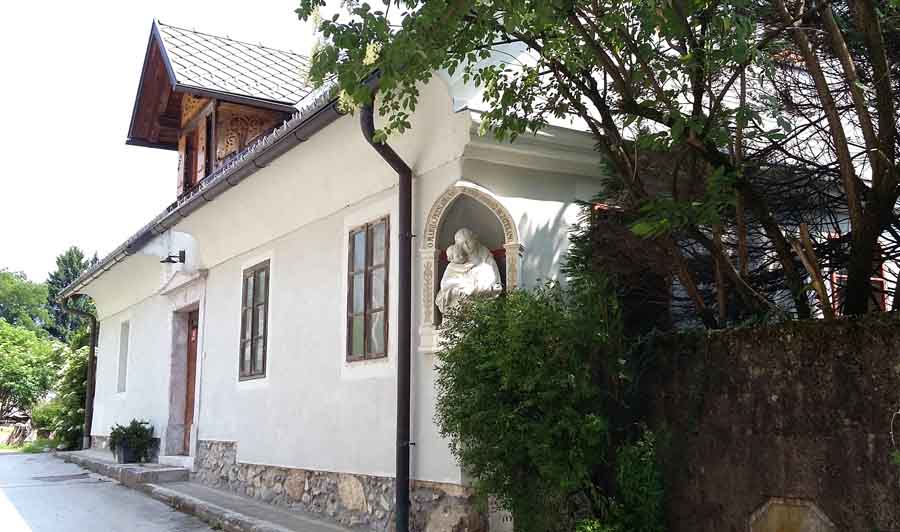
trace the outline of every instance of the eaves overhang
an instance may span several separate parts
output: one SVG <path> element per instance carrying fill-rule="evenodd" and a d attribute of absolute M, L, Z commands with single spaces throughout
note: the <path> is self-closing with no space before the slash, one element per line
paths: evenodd
<path fill-rule="evenodd" d="M 177 69 L 158 21 L 154 20 L 152 24 L 126 138 L 126 144 L 130 145 L 172 150 L 177 149 L 178 124 L 171 108 L 167 108 L 165 103 L 168 99 L 177 104 L 183 95 L 188 95 L 255 107 L 290 114 L 296 113 L 300 102 L 309 96 L 309 92 L 302 93 L 292 89 L 289 94 L 269 91 L 242 91 L 236 86 L 235 91 L 223 90 L 220 84 L 212 83 L 202 87 L 202 80 L 185 75 L 184 67 Z M 169 32 L 177 28 L 170 26 L 165 26 Z M 270 96 L 280 96 L 284 99 L 274 99 Z M 237 43 L 223 38 L 217 38 L 228 42 Z M 156 98 L 157 91 L 164 96 Z M 175 49 L 171 53 L 176 53 L 180 49 Z M 186 33 L 190 31 L 177 29 Z M 163 122 L 174 122 L 168 125 Z M 161 136 L 168 137 L 161 140 Z"/>
<path fill-rule="evenodd" d="M 179 199 L 61 291 L 56 299 L 60 301 L 78 293 L 104 273 L 129 256 L 138 252 L 152 239 L 170 229 L 193 212 L 269 164 L 284 153 L 310 138 L 344 114 L 338 109 L 338 101 L 331 86 L 326 86 L 310 96 L 308 104 L 268 135 L 261 138 L 217 170 L 199 182 L 197 186 Z"/>

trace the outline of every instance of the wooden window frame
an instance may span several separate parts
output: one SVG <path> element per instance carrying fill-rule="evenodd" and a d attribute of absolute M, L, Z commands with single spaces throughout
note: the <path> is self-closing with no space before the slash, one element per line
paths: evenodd
<path fill-rule="evenodd" d="M 206 132 L 205 160 L 204 167 L 204 176 L 200 179 L 204 179 L 213 173 L 216 168 L 216 121 L 215 106 L 206 115 L 203 122 Z"/>
<path fill-rule="evenodd" d="M 193 129 L 185 133 L 185 144 L 182 181 L 183 183 L 183 193 L 186 193 L 195 187 L 197 182 L 197 171 L 199 160 L 199 142 L 198 144 L 199 137 L 197 129 Z"/>
<path fill-rule="evenodd" d="M 267 341 L 269 322 L 268 309 L 269 311 L 271 278 L 270 260 L 267 259 L 243 270 L 242 275 L 241 306 L 241 320 L 240 335 L 238 345 L 238 375 L 240 381 L 251 380 L 265 378 L 267 373 Z M 255 301 L 258 285 L 256 278 L 257 274 L 264 270 L 266 279 L 263 301 L 259 302 Z M 262 358 L 260 367 L 256 367 L 254 343 L 262 341 Z M 253 301 L 248 301 L 247 291 L 249 278 L 254 278 L 254 284 Z M 250 347 L 249 368 L 244 368 L 244 346 L 249 343 Z M 257 309 L 264 306 L 263 316 L 264 316 L 263 330 L 259 332 L 259 323 Z M 247 311 L 250 311 L 250 336 L 245 338 L 246 328 L 248 324 L 246 318 Z"/>
<path fill-rule="evenodd" d="M 350 229 L 348 236 L 346 335 L 345 360 L 349 362 L 380 359 L 388 356 L 389 343 L 390 257 L 390 217 L 386 215 Z M 369 331 L 371 315 L 379 312 L 383 313 L 383 349 L 378 352 L 370 352 L 370 338 Z M 372 281 L 373 271 L 384 269 L 383 307 L 371 307 Z M 384 224 L 384 259 L 382 264 L 373 264 L 373 229 L 380 224 Z M 354 236 L 361 232 L 365 232 L 365 259 L 361 270 L 354 269 Z M 363 317 L 363 347 L 361 355 L 353 355 L 353 326 L 354 318 Z M 363 312 L 353 313 L 354 276 L 359 274 L 363 275 Z"/>
<path fill-rule="evenodd" d="M 185 139 L 184 162 L 182 180 L 182 195 L 198 186 L 200 182 L 215 171 L 217 165 L 216 150 L 217 139 L 216 130 L 216 113 L 217 101 L 213 100 L 204 109 L 195 114 L 182 130 Z M 204 158 L 201 162 L 199 155 L 201 146 L 199 140 L 201 129 L 206 133 L 204 148 Z M 204 168 L 203 176 L 198 175 L 198 170 L 202 161 Z M 189 144 L 193 144 L 193 150 L 189 150 Z"/>

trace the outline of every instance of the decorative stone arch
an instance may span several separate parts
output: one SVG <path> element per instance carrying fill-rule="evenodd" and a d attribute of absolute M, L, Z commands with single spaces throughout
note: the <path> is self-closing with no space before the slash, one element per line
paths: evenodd
<path fill-rule="evenodd" d="M 438 246 L 437 239 L 446 214 L 455 201 L 463 196 L 467 196 L 483 205 L 494 214 L 503 231 L 506 262 L 506 289 L 518 287 L 520 265 L 524 249 L 520 242 L 517 226 L 509 212 L 493 193 L 478 185 L 465 181 L 458 181 L 447 189 L 433 204 L 427 217 L 424 231 L 423 246 L 420 250 L 422 269 L 423 288 L 422 293 L 423 327 L 433 329 L 437 324 L 437 317 L 435 311 L 434 298 L 439 289 L 440 281 L 437 270 L 440 250 Z"/>

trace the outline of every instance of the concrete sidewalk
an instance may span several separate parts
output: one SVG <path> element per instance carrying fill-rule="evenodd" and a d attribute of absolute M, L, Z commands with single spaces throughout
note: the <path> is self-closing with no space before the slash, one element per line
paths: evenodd
<path fill-rule="evenodd" d="M 119 481 L 125 485 L 145 493 L 154 499 L 184 513 L 195 516 L 216 529 L 232 532 L 347 532 L 351 529 L 324 521 L 316 517 L 297 511 L 273 506 L 251 498 L 212 488 L 188 480 L 190 472 L 186 469 L 156 464 L 119 464 L 114 462 L 110 453 L 105 453 L 94 450 L 55 453 L 58 458 Z"/>
<path fill-rule="evenodd" d="M 138 491 L 127 489 L 108 478 L 88 471 L 74 464 L 65 463 L 47 454 L 0 454 L 0 531 L 5 532 L 211 532 L 209 525 L 196 517 L 178 512 Z"/>
<path fill-rule="evenodd" d="M 215 527 L 218 526 L 229 532 L 346 532 L 350 530 L 341 526 L 326 522 L 306 514 L 273 506 L 250 498 L 211 488 L 195 482 L 174 482 L 162 485 L 146 484 L 139 488 L 152 497 L 186 513 L 193 515 Z"/>

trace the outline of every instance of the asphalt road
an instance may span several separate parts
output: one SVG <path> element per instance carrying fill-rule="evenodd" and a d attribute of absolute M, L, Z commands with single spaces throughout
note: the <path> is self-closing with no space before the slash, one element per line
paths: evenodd
<path fill-rule="evenodd" d="M 0 454 L 0 532 L 198 532 L 211 530 L 207 525 L 195 518 L 176 511 L 158 501 L 89 472 L 75 465 L 66 463 L 49 455 Z"/>

